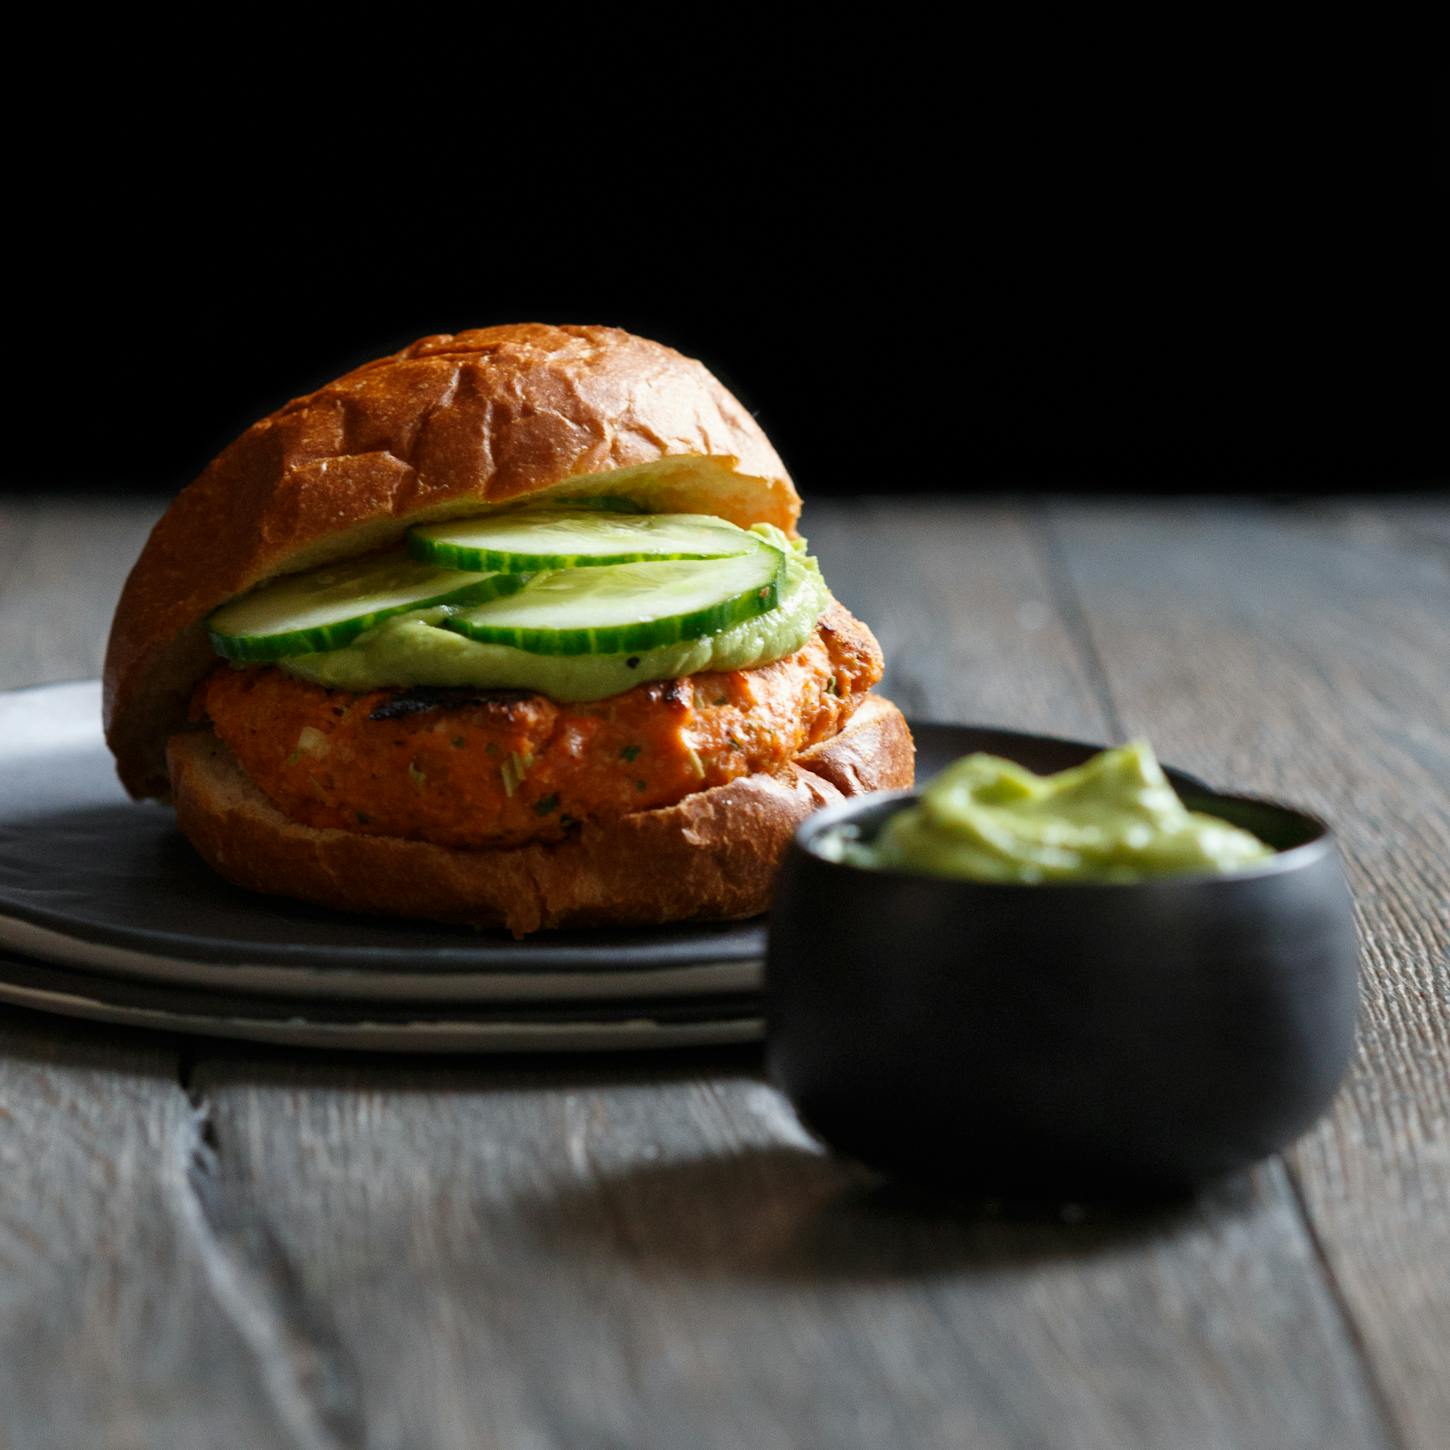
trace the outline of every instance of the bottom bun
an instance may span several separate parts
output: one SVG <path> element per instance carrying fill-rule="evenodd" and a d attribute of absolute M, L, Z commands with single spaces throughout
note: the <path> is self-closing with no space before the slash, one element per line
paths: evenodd
<path fill-rule="evenodd" d="M 768 908 L 776 868 L 797 825 L 816 810 L 846 797 L 914 783 L 914 745 L 904 718 L 891 701 L 868 696 L 838 734 L 809 748 L 779 775 L 754 774 L 688 796 L 676 804 L 596 823 L 586 822 L 563 841 L 493 849 L 459 849 L 416 840 L 304 826 L 283 815 L 247 777 L 232 755 L 208 730 L 176 735 L 167 745 L 172 794 L 180 828 L 212 868 L 239 886 L 351 911 L 507 928 L 519 937 L 543 928 L 750 917 Z"/>

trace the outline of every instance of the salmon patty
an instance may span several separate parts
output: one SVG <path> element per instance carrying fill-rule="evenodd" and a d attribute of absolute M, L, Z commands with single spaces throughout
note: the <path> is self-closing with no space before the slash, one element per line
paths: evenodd
<path fill-rule="evenodd" d="M 394 687 L 356 694 L 303 682 L 274 667 L 220 667 L 198 686 L 192 718 L 206 718 L 253 782 L 286 816 L 305 825 L 423 840 L 450 847 L 493 847 L 559 839 L 574 822 L 607 818 L 674 804 L 686 796 L 746 775 L 779 772 L 807 747 L 837 734 L 882 673 L 882 655 L 871 631 L 833 601 L 801 651 L 751 670 L 706 673 L 645 684 L 605 700 L 565 705 L 526 691 Z"/>

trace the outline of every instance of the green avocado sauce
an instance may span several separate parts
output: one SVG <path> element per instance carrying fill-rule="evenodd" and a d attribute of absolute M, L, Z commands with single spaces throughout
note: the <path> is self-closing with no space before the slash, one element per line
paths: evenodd
<path fill-rule="evenodd" d="M 1062 881 L 1130 882 L 1178 874 L 1227 873 L 1262 861 L 1275 853 L 1250 833 L 1212 815 L 1188 810 L 1179 800 L 1146 741 L 1104 751 L 1078 767 L 1044 778 L 995 755 L 973 754 L 956 761 L 923 789 L 918 802 L 892 815 L 873 842 L 857 842 L 839 835 L 820 844 L 821 854 L 855 864 L 986 882 L 1036 883 Z"/>
<path fill-rule="evenodd" d="M 390 686 L 454 686 L 526 689 L 566 702 L 606 698 L 649 680 L 670 679 L 706 671 L 748 669 L 786 657 L 804 646 L 831 599 L 816 561 L 805 553 L 805 540 L 791 540 L 775 527 L 762 524 L 752 529 L 787 554 L 787 579 L 777 607 L 764 614 L 705 637 L 629 654 L 560 656 L 537 654 L 508 646 L 477 642 L 438 626 L 449 610 L 445 607 L 416 611 L 390 619 L 339 649 L 284 658 L 277 663 L 291 674 L 317 684 L 358 692 Z"/>

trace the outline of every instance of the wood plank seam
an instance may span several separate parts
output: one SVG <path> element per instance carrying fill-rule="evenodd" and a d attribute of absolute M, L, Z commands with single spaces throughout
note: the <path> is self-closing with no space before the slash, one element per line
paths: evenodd
<path fill-rule="evenodd" d="M 1286 1178 L 1315 1259 L 1320 1267 L 1325 1283 L 1362 1370 L 1365 1386 L 1381 1422 L 1381 1427 L 1395 1450 L 1409 1450 L 1411 1440 L 1395 1411 L 1388 1389 L 1378 1371 L 1366 1340 L 1313 1221 L 1302 1183 L 1290 1162 L 1280 1154 Z"/>
<path fill-rule="evenodd" d="M 184 1050 L 178 1057 L 178 1085 L 191 1106 L 185 1155 L 190 1227 L 215 1293 L 256 1355 L 277 1413 L 302 1450 L 358 1450 L 367 1442 L 356 1371 L 336 1335 L 325 1326 L 301 1287 L 301 1276 L 276 1237 L 259 1218 L 240 1214 L 227 1202 L 222 1167 L 223 1152 L 209 1098 L 199 1079 L 197 1057 Z"/>
<path fill-rule="evenodd" d="M 1084 670 L 1115 743 L 1124 741 L 1128 734 L 1112 692 L 1105 663 L 1093 634 L 1084 603 L 1073 585 L 1065 547 L 1053 525 L 1047 505 L 1039 504 L 1027 510 L 1031 532 L 1045 559 L 1044 573 L 1071 644 L 1079 653 Z"/>
<path fill-rule="evenodd" d="M 1394 1412 L 1390 1392 L 1370 1352 L 1368 1341 L 1351 1307 L 1347 1293 L 1330 1260 L 1310 1214 L 1303 1184 L 1288 1154 L 1276 1154 L 1273 1161 L 1282 1169 L 1296 1216 L 1330 1301 L 1334 1305 L 1345 1340 L 1358 1366 L 1382 1434 L 1396 1450 L 1405 1450 L 1411 1443 L 1408 1433 Z M 1069 554 L 1054 515 L 1055 504 L 1049 501 L 1034 510 L 1042 519 L 1044 541 L 1055 564 L 1054 577 L 1060 580 L 1060 592 L 1080 622 L 1088 652 L 1088 667 L 1097 678 L 1110 716 L 1121 740 L 1126 734 L 1106 666 L 1105 656 L 1096 639 L 1086 604 L 1073 579 Z M 1356 916 L 1362 940 L 1366 925 L 1357 906 Z"/>

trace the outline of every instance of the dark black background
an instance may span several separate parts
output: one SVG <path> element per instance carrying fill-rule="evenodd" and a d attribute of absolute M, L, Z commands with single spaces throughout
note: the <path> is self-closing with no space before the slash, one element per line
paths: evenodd
<path fill-rule="evenodd" d="M 798 93 L 732 110 L 715 97 L 554 106 L 501 128 L 485 109 L 325 116 L 270 130 L 206 109 L 200 84 L 159 122 L 136 121 L 124 108 L 94 114 L 83 145 L 53 135 L 23 159 L 12 343 L 21 420 L 0 469 L 0 487 L 173 492 L 250 420 L 358 362 L 430 332 L 522 319 L 608 322 L 653 336 L 706 360 L 759 416 L 806 493 L 1005 489 L 1299 492 L 1442 488 L 1449 478 L 1445 153 L 1432 103 L 1336 81 L 1307 92 L 1272 83 L 1060 90 L 947 86 L 939 76 L 886 98 L 843 71 L 835 106 Z"/>

